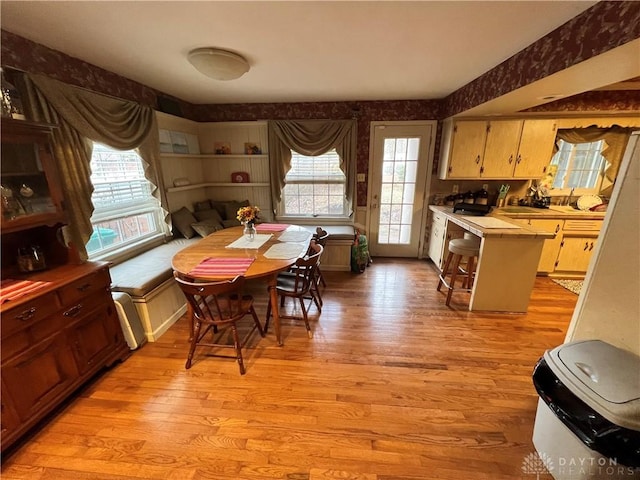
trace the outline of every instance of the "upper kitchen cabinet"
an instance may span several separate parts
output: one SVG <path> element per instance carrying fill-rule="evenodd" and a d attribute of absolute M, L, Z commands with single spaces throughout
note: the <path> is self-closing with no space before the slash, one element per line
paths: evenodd
<path fill-rule="evenodd" d="M 56 167 L 50 149 L 50 137 L 53 126 L 18 120 L 2 118 L 2 138 L 1 151 L 2 157 L 1 172 L 2 234 L 20 231 L 44 225 L 52 226 L 66 221 L 63 205 L 63 197 Z"/>
<path fill-rule="evenodd" d="M 513 178 L 520 179 L 542 178 L 546 172 L 548 166 L 552 156 L 557 132 L 557 122 L 554 120 L 524 120 L 519 142 L 518 154 L 516 158 L 513 173 Z"/>
<path fill-rule="evenodd" d="M 525 120 L 521 119 L 505 120 L 449 120 L 445 121 L 439 174 L 440 179 L 524 179 L 539 178 L 543 176 L 552 155 L 557 129 L 556 120 Z"/>

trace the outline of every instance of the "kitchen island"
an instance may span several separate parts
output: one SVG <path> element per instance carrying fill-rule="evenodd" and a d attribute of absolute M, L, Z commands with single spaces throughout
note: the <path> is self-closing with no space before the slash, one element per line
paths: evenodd
<path fill-rule="evenodd" d="M 533 227 L 517 224 L 506 217 L 497 215 L 477 216 L 454 214 L 452 207 L 430 205 L 429 209 L 435 214 L 445 217 L 447 222 L 451 222 L 481 238 L 480 251 L 469 306 L 470 311 L 489 311 L 523 313 L 527 311 L 529 301 L 534 284 L 544 241 L 550 238 L 554 238 L 555 234 Z"/>

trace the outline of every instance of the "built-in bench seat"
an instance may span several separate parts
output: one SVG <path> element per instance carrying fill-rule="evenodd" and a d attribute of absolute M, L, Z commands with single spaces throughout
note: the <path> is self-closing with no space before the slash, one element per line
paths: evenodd
<path fill-rule="evenodd" d="M 355 230 L 353 226 L 349 225 L 336 225 L 332 226 L 321 226 L 329 235 L 324 252 L 322 256 L 322 271 L 350 271 L 351 267 L 351 249 L 354 240 Z M 316 231 L 316 226 L 303 226 L 313 233 Z"/>
<path fill-rule="evenodd" d="M 154 342 L 186 312 L 186 300 L 173 278 L 171 259 L 177 252 L 201 238 L 200 237 L 189 239 L 175 239 L 118 264 L 110 268 L 112 280 L 112 292 L 123 292 L 129 294 L 135 306 L 148 341 Z"/>

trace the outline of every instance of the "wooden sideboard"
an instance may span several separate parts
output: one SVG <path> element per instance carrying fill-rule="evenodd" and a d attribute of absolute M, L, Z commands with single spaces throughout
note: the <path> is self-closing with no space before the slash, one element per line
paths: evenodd
<path fill-rule="evenodd" d="M 2 450 L 4 451 L 80 386 L 104 367 L 127 357 L 130 351 L 125 341 L 110 292 L 110 278 L 107 264 L 88 262 L 81 265 L 67 265 L 29 276 L 28 282 L 43 282 L 42 287 L 32 293 L 4 303 L 0 308 L 2 327 L 1 331 L 2 421 Z"/>
<path fill-rule="evenodd" d="M 0 310 L 1 436 L 1 450 L 5 451 L 102 368 L 128 356 L 130 351 L 125 341 L 110 290 L 111 281 L 107 264 L 94 262 L 80 263 L 76 255 L 62 240 L 61 230 L 67 223 L 63 192 L 50 145 L 51 135 L 56 126 L 2 118 L 2 202 L 1 249 L 2 281 Z M 43 263 L 18 262 L 19 252 L 37 252 Z"/>

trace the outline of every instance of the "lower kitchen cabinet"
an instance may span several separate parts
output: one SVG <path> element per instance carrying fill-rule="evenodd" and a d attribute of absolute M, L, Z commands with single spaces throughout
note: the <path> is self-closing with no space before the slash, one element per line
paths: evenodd
<path fill-rule="evenodd" d="M 40 293 L 17 298 L 2 305 L 2 349 L 1 353 L 2 401 L 2 450 L 5 450 L 102 368 L 127 357 L 130 351 L 124 339 L 110 291 L 110 279 L 107 264 L 90 262 L 82 265 L 67 265 L 33 275 L 29 280 L 49 283 Z"/>
<path fill-rule="evenodd" d="M 465 229 L 453 223 L 447 221 L 446 216 L 434 211 L 432 219 L 429 245 L 428 252 L 429 256 L 441 272 L 449 252 L 448 245 L 450 240 L 456 238 L 463 238 Z"/>
<path fill-rule="evenodd" d="M 519 223 L 537 228 L 549 232 L 556 233 L 556 238 L 545 240 L 542 252 L 538 266 L 538 273 L 549 273 L 554 272 L 562 237 L 561 231 L 564 221 L 559 219 L 511 219 L 515 223 Z"/>
<path fill-rule="evenodd" d="M 597 236 L 577 236 L 563 235 L 563 237 L 555 266 L 555 271 L 578 272 L 586 272 L 597 241 Z"/>
<path fill-rule="evenodd" d="M 602 224 L 602 220 L 584 219 L 570 219 L 550 218 L 546 219 L 532 218 L 510 218 L 513 222 L 538 228 L 550 232 L 556 233 L 556 238 L 545 240 L 538 267 L 538 273 L 551 274 L 555 276 L 566 274 L 573 277 L 584 275 L 588 268 L 590 260 L 597 242 L 597 238 Z"/>

